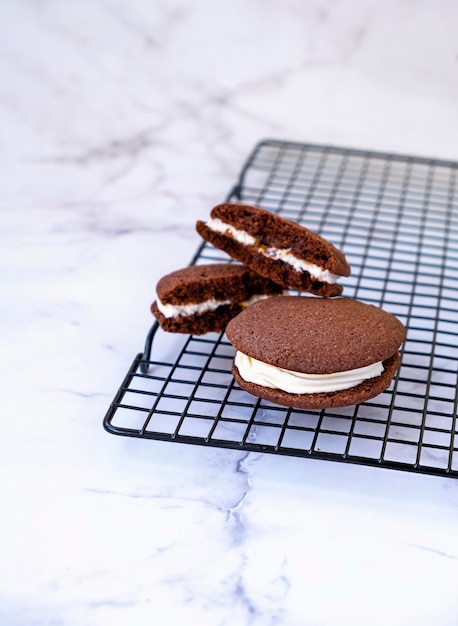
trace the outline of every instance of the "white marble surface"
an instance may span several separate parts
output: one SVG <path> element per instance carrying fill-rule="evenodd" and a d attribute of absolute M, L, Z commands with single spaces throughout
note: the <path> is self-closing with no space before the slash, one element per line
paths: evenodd
<path fill-rule="evenodd" d="M 158 277 L 189 262 L 197 246 L 194 222 L 225 197 L 254 142 L 266 137 L 356 146 L 458 159 L 458 6 L 456 1 L 359 0 L 307 1 L 113 0 L 5 0 L 0 8 L 0 149 L 1 412 L 0 623 L 4 626 L 194 624 L 202 626 L 454 625 L 458 624 L 458 483 L 454 480 L 345 465 L 115 437 L 102 430 L 102 418 L 134 355 L 141 349 L 151 321 L 149 307 Z"/>

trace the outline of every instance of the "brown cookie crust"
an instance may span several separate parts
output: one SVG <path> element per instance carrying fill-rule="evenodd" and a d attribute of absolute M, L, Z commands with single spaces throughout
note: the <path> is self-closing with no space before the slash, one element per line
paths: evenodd
<path fill-rule="evenodd" d="M 160 279 L 157 284 L 156 289 L 157 296 L 163 304 L 182 305 L 203 302 L 212 298 L 219 300 L 231 300 L 239 302 L 246 300 L 254 294 L 278 294 L 282 292 L 282 287 L 272 281 L 261 276 L 245 266 L 233 263 L 216 263 L 203 265 L 195 265 L 183 268 L 170 273 Z"/>
<path fill-rule="evenodd" d="M 307 296 L 280 296 L 255 303 L 231 321 L 226 328 L 226 335 L 236 349 L 256 359 L 274 366 L 294 371 L 312 374 L 328 374 L 355 369 L 385 360 L 398 351 L 399 347 L 405 338 L 405 328 L 397 318 L 380 308 L 349 298 L 318 298 Z"/>
<path fill-rule="evenodd" d="M 293 394 L 277 389 L 269 388 L 245 381 L 240 374 L 234 362 L 232 366 L 232 374 L 240 387 L 253 395 L 283 406 L 301 409 L 323 409 L 348 406 L 361 403 L 375 397 L 388 388 L 400 364 L 399 352 L 383 362 L 384 370 L 380 376 L 368 380 L 350 389 L 333 392 L 310 394 Z"/>

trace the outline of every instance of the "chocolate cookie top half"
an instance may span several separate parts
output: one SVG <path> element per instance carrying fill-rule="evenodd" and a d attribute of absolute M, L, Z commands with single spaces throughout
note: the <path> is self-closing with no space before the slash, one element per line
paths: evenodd
<path fill-rule="evenodd" d="M 384 360 L 395 354 L 405 338 L 405 328 L 397 318 L 380 308 L 347 298 L 334 298 L 328 299 L 304 296 L 282 296 L 255 303 L 232 320 L 226 328 L 227 337 L 236 349 L 251 357 L 274 366 L 294 371 L 312 374 L 327 374 L 359 368 Z"/>
<path fill-rule="evenodd" d="M 210 213 L 211 219 L 219 219 L 235 228 L 246 232 L 257 240 L 259 244 L 280 249 L 290 249 L 292 253 L 299 258 L 311 261 L 334 274 L 341 276 L 350 276 L 351 269 L 343 253 L 330 242 L 318 234 L 297 223 L 255 206 L 227 202 L 215 206 Z"/>
<path fill-rule="evenodd" d="M 282 288 L 268 279 L 262 277 L 243 265 L 232 263 L 216 263 L 204 265 L 193 265 L 170 273 L 160 279 L 156 287 L 156 293 L 162 303 L 176 305 L 201 302 L 211 299 L 219 300 L 234 299 L 241 302 L 254 294 L 281 294 Z"/>

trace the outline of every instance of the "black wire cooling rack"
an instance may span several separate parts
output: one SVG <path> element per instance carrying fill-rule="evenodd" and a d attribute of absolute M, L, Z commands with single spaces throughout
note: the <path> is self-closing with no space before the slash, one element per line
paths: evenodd
<path fill-rule="evenodd" d="M 343 280 L 344 295 L 377 305 L 397 316 L 407 327 L 407 338 L 401 350 L 401 367 L 389 389 L 371 401 L 355 406 L 329 410 L 298 410 L 278 406 L 249 395 L 236 385 L 230 371 L 234 351 L 224 335 L 186 336 L 165 333 L 154 324 L 147 337 L 144 351 L 135 358 L 103 421 L 106 430 L 115 434 L 175 442 L 355 463 L 446 476 L 458 477 L 458 438 L 457 427 L 458 379 L 458 189 L 456 183 L 458 163 L 448 161 L 326 146 L 267 140 L 258 144 L 248 159 L 228 199 L 257 205 L 303 224 L 325 236 L 344 252 L 352 268 L 352 276 Z M 227 260 L 226 255 L 203 242 L 191 263 L 199 264 Z"/>

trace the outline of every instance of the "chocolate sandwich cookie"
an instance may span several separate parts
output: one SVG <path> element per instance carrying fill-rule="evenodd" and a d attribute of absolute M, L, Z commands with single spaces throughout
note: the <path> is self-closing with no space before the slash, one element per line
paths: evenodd
<path fill-rule="evenodd" d="M 287 288 L 310 292 L 322 296 L 339 296 L 344 288 L 336 282 L 341 276 L 350 276 L 350 267 L 343 253 L 331 243 L 316 233 L 296 223 L 260 208 L 236 203 L 224 203 L 212 208 L 208 222 L 198 221 L 195 228 L 202 238 L 260 274 Z"/>
<path fill-rule="evenodd" d="M 157 298 L 151 306 L 151 310 L 163 330 L 170 332 L 184 333 L 200 335 L 209 332 L 220 332 L 224 330 L 228 321 L 257 299 L 283 294 L 283 288 L 270 280 L 241 265 L 232 263 L 219 263 L 204 265 L 194 265 L 173 272 L 160 279 L 156 288 Z"/>
<path fill-rule="evenodd" d="M 388 387 L 399 366 L 400 360 L 398 350 L 405 337 L 405 328 L 397 318 L 380 308 L 347 298 L 318 298 L 307 296 L 284 296 L 256 303 L 231 321 L 226 328 L 227 337 L 237 351 L 232 368 L 233 375 L 241 388 L 257 396 L 278 404 L 290 407 L 319 409 L 357 404 L 376 396 Z"/>

